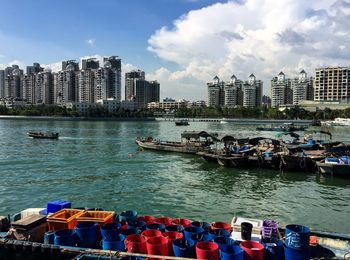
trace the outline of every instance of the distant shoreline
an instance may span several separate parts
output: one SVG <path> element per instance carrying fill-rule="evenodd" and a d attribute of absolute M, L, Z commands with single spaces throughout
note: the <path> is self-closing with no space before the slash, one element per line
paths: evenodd
<path fill-rule="evenodd" d="M 46 116 L 22 116 L 4 115 L 0 115 L 0 120 L 41 120 L 45 121 L 49 120 L 56 121 L 155 121 L 155 117 L 66 117 Z"/>

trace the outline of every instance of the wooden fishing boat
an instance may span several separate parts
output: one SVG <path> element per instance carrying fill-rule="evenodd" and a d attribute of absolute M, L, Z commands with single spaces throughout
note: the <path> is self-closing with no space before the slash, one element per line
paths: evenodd
<path fill-rule="evenodd" d="M 59 137 L 59 133 L 55 132 L 27 132 L 28 136 L 36 139 L 58 139 Z"/>
<path fill-rule="evenodd" d="M 286 123 L 284 124 L 279 126 L 261 127 L 257 127 L 256 130 L 259 131 L 271 131 L 288 132 L 303 131 L 308 128 L 305 126 L 296 126 L 292 123 Z"/>
<path fill-rule="evenodd" d="M 246 155 L 242 154 L 232 154 L 228 156 L 218 156 L 217 159 L 218 164 L 222 166 L 232 168 L 248 166 L 248 158 Z"/>
<path fill-rule="evenodd" d="M 327 158 L 324 160 L 316 163 L 318 171 L 321 174 L 327 174 L 333 176 L 345 177 L 350 178 L 350 157 L 348 156 L 342 156 L 344 157 L 336 158 L 332 158 L 334 157 Z"/>
<path fill-rule="evenodd" d="M 189 125 L 189 124 L 188 120 L 177 120 L 179 121 L 175 121 L 175 125 L 178 126 L 185 126 Z"/>

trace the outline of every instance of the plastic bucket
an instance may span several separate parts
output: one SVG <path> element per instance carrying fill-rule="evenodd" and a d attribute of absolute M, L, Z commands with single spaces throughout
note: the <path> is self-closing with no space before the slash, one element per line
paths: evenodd
<path fill-rule="evenodd" d="M 174 256 L 173 249 L 173 241 L 177 239 L 182 239 L 183 237 L 183 233 L 174 231 L 167 231 L 169 232 L 164 232 L 162 235 L 168 239 L 168 255 L 170 256 Z"/>
<path fill-rule="evenodd" d="M 139 234 L 141 233 L 141 229 L 140 228 L 129 225 L 125 226 L 122 226 L 120 230 L 120 233 L 124 235 L 125 236 L 131 235 L 134 234 Z"/>
<path fill-rule="evenodd" d="M 285 229 L 285 245 L 290 248 L 295 249 L 304 250 L 302 249 L 307 249 L 309 246 L 310 233 L 310 229 L 309 228 L 305 226 L 292 224 L 293 225 L 287 225 Z"/>
<path fill-rule="evenodd" d="M 206 241 L 205 239 L 205 235 L 203 234 L 197 234 L 193 233 L 190 237 L 189 240 L 190 242 L 195 243 L 202 241 Z"/>
<path fill-rule="evenodd" d="M 78 239 L 78 246 L 83 247 L 93 248 L 97 246 L 98 238 L 98 231 L 99 227 L 98 223 L 92 222 L 82 222 L 76 225 L 76 232 Z"/>
<path fill-rule="evenodd" d="M 203 228 L 204 230 L 208 230 L 210 227 L 210 223 L 207 222 L 195 221 L 191 223 L 191 226 Z"/>
<path fill-rule="evenodd" d="M 229 246 L 236 244 L 234 243 L 236 242 L 232 239 L 228 237 L 226 237 L 220 236 L 222 237 L 218 237 L 214 238 L 213 242 L 217 244 L 218 244 L 220 250 L 225 251 L 227 251 Z"/>
<path fill-rule="evenodd" d="M 241 225 L 241 236 L 242 240 L 251 240 L 252 231 L 253 225 L 251 223 L 247 222 L 242 222 Z"/>
<path fill-rule="evenodd" d="M 165 230 L 165 225 L 160 223 L 153 223 L 146 226 L 147 231 L 148 230 L 152 229 L 157 230 L 161 230 L 159 231 L 164 232 Z"/>
<path fill-rule="evenodd" d="M 177 218 L 172 220 L 172 224 L 178 225 L 182 225 L 184 227 L 191 226 L 191 221 L 188 219 L 181 218 Z"/>
<path fill-rule="evenodd" d="M 306 260 L 310 259 L 309 249 L 298 250 L 296 249 L 290 248 L 286 246 L 284 246 L 284 259 L 287 260 Z"/>
<path fill-rule="evenodd" d="M 152 237 L 147 239 L 146 243 L 147 249 L 147 253 L 153 255 L 162 255 L 166 256 L 168 253 L 168 238 L 161 236 L 159 237 Z"/>
<path fill-rule="evenodd" d="M 284 255 L 283 242 L 284 241 L 278 240 L 271 243 L 266 243 L 264 244 L 265 248 L 265 260 L 272 260 L 283 259 Z"/>
<path fill-rule="evenodd" d="M 125 251 L 125 246 L 124 239 L 125 241 L 125 236 L 121 234 L 119 234 L 114 237 L 115 238 L 106 238 L 102 240 L 102 249 L 105 250 L 121 251 Z"/>
<path fill-rule="evenodd" d="M 108 223 L 110 224 L 106 224 L 100 227 L 102 228 L 100 230 L 101 234 L 101 238 L 104 239 L 114 238 L 119 232 L 119 229 L 121 224 L 119 223 Z"/>
<path fill-rule="evenodd" d="M 230 224 L 223 222 L 213 222 L 211 226 L 213 230 L 214 229 L 224 229 L 230 232 L 231 232 L 231 230 L 232 228 Z"/>
<path fill-rule="evenodd" d="M 149 238 L 153 237 L 157 237 L 162 236 L 162 232 L 158 230 L 154 230 L 150 229 L 152 230 L 146 230 L 141 233 L 142 236 L 146 238 L 146 240 Z"/>
<path fill-rule="evenodd" d="M 214 260 L 218 260 L 219 258 L 219 248 L 217 244 L 213 242 L 203 241 L 202 242 L 198 242 L 196 245 L 196 251 L 197 259 L 203 259 Z"/>
<path fill-rule="evenodd" d="M 120 222 L 125 221 L 131 223 L 135 222 L 137 219 L 137 211 L 133 210 L 127 210 L 122 212 L 121 212 L 118 217 L 118 219 Z"/>
<path fill-rule="evenodd" d="M 139 229 L 142 231 L 146 229 L 146 222 L 144 221 L 137 221 L 128 225 Z"/>
<path fill-rule="evenodd" d="M 172 218 L 168 217 L 157 217 L 159 218 L 155 218 L 153 222 L 156 223 L 165 224 L 163 225 L 167 226 L 172 224 Z"/>
<path fill-rule="evenodd" d="M 212 241 L 214 238 L 222 236 L 226 237 L 230 237 L 231 235 L 232 234 L 228 231 L 224 229 L 212 229 L 214 230 L 210 230 L 205 233 L 205 240 L 208 241 Z"/>
<path fill-rule="evenodd" d="M 150 224 L 154 222 L 155 217 L 147 215 L 143 216 L 140 216 L 136 219 L 139 221 L 145 221 L 147 226 L 149 224 Z"/>
<path fill-rule="evenodd" d="M 242 241 L 240 245 L 240 246 L 244 252 L 244 259 L 247 260 L 263 260 L 264 256 L 264 246 L 261 244 L 257 242 L 246 240 L 248 241 Z"/>
<path fill-rule="evenodd" d="M 76 231 L 71 229 L 65 229 L 57 231 L 56 231 L 54 235 L 54 245 L 71 246 L 75 246 L 77 243 L 77 238 Z"/>
<path fill-rule="evenodd" d="M 173 250 L 174 254 L 176 257 L 195 258 L 195 244 L 190 241 L 188 241 L 184 239 L 175 239 L 173 242 Z"/>
<path fill-rule="evenodd" d="M 169 231 L 182 232 L 184 231 L 184 227 L 181 225 L 171 224 L 173 225 L 166 226 L 165 231 L 167 232 Z"/>
<path fill-rule="evenodd" d="M 135 235 L 130 235 L 125 238 L 125 245 L 127 252 L 132 253 L 138 253 L 145 254 L 147 253 L 146 240 L 144 237 L 138 234 L 133 234 Z"/>
<path fill-rule="evenodd" d="M 194 226 L 190 226 L 192 227 L 186 227 L 184 230 L 184 236 L 186 240 L 189 240 L 192 234 L 204 234 L 205 230 L 203 228 Z"/>
<path fill-rule="evenodd" d="M 49 232 L 45 232 L 44 237 L 44 244 L 54 244 L 54 236 L 55 232 L 53 231 L 47 231 Z"/>
<path fill-rule="evenodd" d="M 243 260 L 244 258 L 244 252 L 240 246 L 238 245 L 228 245 L 230 246 L 226 247 L 226 251 L 221 250 L 221 260 Z"/>

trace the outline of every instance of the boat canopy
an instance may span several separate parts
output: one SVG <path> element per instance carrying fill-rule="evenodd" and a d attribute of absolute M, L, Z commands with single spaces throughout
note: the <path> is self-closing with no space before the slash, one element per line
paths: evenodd
<path fill-rule="evenodd" d="M 216 138 L 213 134 L 210 134 L 204 131 L 186 131 L 181 134 L 181 138 L 190 139 L 199 139 L 201 137 L 205 138 L 209 138 L 209 137 L 213 139 L 213 140 L 217 140 L 217 136 Z"/>
<path fill-rule="evenodd" d="M 233 141 L 231 142 L 236 141 L 236 138 L 230 135 L 225 135 L 223 136 L 219 139 L 223 142 L 228 142 Z"/>
<path fill-rule="evenodd" d="M 249 139 L 248 144 L 255 145 L 253 146 L 258 145 L 258 143 L 262 140 L 267 140 L 267 141 L 272 143 L 274 145 L 279 145 L 280 143 L 281 142 L 275 139 L 263 137 L 257 137 Z"/>
<path fill-rule="evenodd" d="M 298 138 L 301 136 L 293 132 L 281 132 L 283 133 L 278 133 L 276 136 L 276 138 L 282 138 L 284 136 L 288 135 L 294 138 L 300 139 Z"/>

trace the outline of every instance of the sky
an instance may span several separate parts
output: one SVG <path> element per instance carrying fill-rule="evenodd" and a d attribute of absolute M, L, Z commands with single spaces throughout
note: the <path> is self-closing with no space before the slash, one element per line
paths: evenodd
<path fill-rule="evenodd" d="M 350 0 L 224 0 L 220 1 L 206 0 L 40 0 L 31 1 L 23 0 L 10 1 L 0 0 L 0 69 L 12 64 L 17 64 L 23 69 L 34 62 L 38 62 L 45 67 L 51 67 L 53 71 L 58 71 L 62 60 L 74 59 L 79 60 L 85 57 L 119 56 L 122 60 L 122 74 L 136 68 L 145 70 L 147 80 L 158 80 L 161 86 L 161 98 L 170 97 L 177 99 L 198 100 L 207 100 L 206 82 L 210 82 L 217 74 L 222 81 L 228 81 L 233 74 L 239 79 L 246 80 L 251 73 L 264 82 L 264 93 L 269 95 L 271 78 L 282 71 L 289 77 L 295 77 L 303 68 L 311 77 L 316 67 L 337 66 L 350 66 Z"/>

